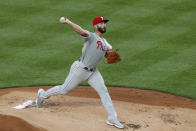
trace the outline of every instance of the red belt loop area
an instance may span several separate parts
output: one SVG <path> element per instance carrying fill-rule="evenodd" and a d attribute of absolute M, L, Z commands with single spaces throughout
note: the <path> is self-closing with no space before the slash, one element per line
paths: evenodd
<path fill-rule="evenodd" d="M 95 70 L 93 68 L 89 69 L 87 68 L 89 67 L 84 67 L 85 70 L 93 72 L 91 71 Z"/>
<path fill-rule="evenodd" d="M 88 71 L 92 71 L 91 72 L 95 70 L 92 68 L 90 69 L 87 67 L 82 68 Z M 80 62 L 81 60 L 82 59 L 77 60 Z"/>

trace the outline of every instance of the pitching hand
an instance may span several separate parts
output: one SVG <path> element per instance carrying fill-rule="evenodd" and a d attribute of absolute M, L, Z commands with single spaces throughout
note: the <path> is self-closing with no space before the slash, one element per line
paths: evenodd
<path fill-rule="evenodd" d="M 62 17 L 59 19 L 60 23 L 64 24 L 68 24 L 70 22 L 69 19 L 65 18 L 66 17 Z"/>

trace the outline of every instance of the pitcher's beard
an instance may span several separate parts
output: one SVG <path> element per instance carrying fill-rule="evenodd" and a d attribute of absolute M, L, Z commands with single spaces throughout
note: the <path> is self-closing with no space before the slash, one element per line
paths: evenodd
<path fill-rule="evenodd" d="M 103 28 L 98 27 L 98 31 L 103 34 L 104 33 L 106 32 L 106 28 L 102 29 Z"/>

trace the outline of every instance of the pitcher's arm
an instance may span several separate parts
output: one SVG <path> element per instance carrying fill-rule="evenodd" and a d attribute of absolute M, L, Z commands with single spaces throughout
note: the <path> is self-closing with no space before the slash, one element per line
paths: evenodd
<path fill-rule="evenodd" d="M 88 35 L 87 31 L 82 28 L 78 25 L 74 23 L 68 19 L 64 17 L 61 17 L 59 21 L 61 22 L 59 23 L 66 24 L 67 24 L 71 26 L 75 32 L 84 37 L 88 37 L 89 33 Z"/>

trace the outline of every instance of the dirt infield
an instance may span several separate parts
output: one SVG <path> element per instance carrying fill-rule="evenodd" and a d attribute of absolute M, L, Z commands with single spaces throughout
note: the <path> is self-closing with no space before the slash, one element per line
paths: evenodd
<path fill-rule="evenodd" d="M 36 131 L 42 131 L 47 130 L 52 131 L 56 130 L 61 131 L 69 130 L 88 131 L 111 131 L 120 130 L 106 124 L 107 114 L 100 101 L 99 97 L 95 91 L 90 87 L 82 86 L 84 87 L 78 87 L 74 90 L 66 95 L 61 95 L 52 97 L 44 102 L 42 108 L 30 108 L 19 110 L 13 109 L 12 107 L 22 103 L 27 100 L 36 98 L 38 88 L 42 88 L 47 89 L 52 87 L 26 87 L 20 88 L 0 89 L 0 122 L 1 123 L 0 130 L 3 131 Z M 182 131 L 186 130 L 188 131 L 192 131 L 196 130 L 196 100 L 193 100 L 181 97 L 153 91 L 125 88 L 113 88 L 109 87 L 108 89 L 112 99 L 118 115 L 118 119 L 126 126 L 121 130 L 130 131 L 134 130 L 143 131 L 175 131 L 173 130 Z"/>

